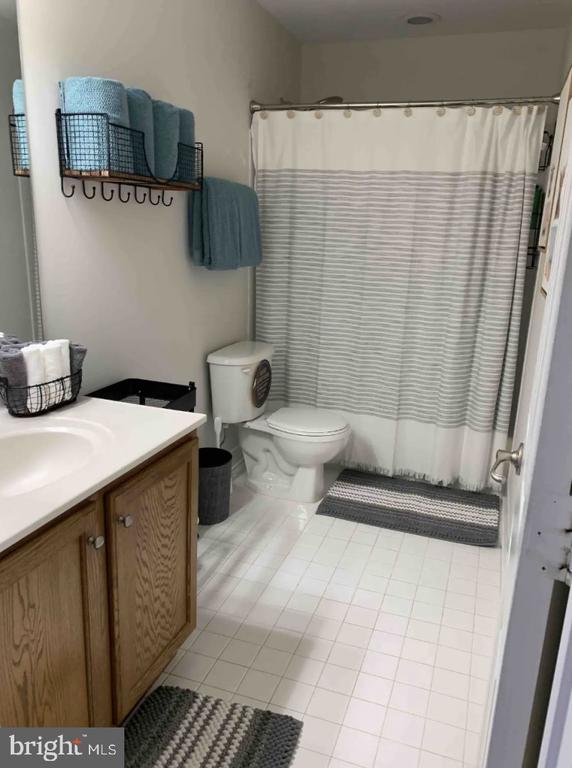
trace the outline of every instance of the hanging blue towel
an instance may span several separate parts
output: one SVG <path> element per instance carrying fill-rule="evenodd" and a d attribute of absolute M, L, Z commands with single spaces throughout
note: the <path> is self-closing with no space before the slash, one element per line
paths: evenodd
<path fill-rule="evenodd" d="M 103 113 L 109 116 L 109 122 L 129 128 L 129 114 L 126 90 L 120 81 L 97 77 L 69 77 L 60 83 L 60 101 L 62 112 L 79 115 L 64 121 L 63 128 L 67 166 L 75 170 L 92 171 L 107 170 L 126 173 L 132 172 L 132 163 L 129 133 L 120 129 L 114 130 L 112 126 L 108 136 L 106 120 L 93 118 L 81 113 Z"/>
<path fill-rule="evenodd" d="M 256 266 L 261 263 L 262 253 L 257 193 L 248 186 L 212 177 L 204 178 L 203 190 L 190 193 L 191 254 L 193 262 L 212 270 L 225 270 L 248 266 Z"/>
<path fill-rule="evenodd" d="M 15 129 L 17 145 L 16 150 L 16 156 L 14 157 L 16 169 L 29 170 L 30 166 L 29 159 L 29 152 L 27 134 L 27 127 L 25 113 L 25 100 L 23 80 L 18 79 L 13 82 L 12 92 L 13 108 L 15 116 Z"/>
<path fill-rule="evenodd" d="M 170 180 L 175 175 L 177 167 L 179 134 L 180 124 L 179 109 L 171 104 L 163 101 L 153 100 L 155 156 L 155 176 L 162 180 Z"/>
<path fill-rule="evenodd" d="M 134 88 L 127 88 L 127 94 L 130 128 L 143 134 L 136 133 L 132 134 L 134 172 L 138 175 L 148 176 L 150 173 L 154 175 L 155 161 L 154 126 L 153 109 L 153 102 L 148 93 L 143 90 Z"/>

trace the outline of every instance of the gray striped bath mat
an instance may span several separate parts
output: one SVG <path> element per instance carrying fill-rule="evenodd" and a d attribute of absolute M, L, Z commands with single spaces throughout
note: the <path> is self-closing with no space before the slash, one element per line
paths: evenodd
<path fill-rule="evenodd" d="M 340 475 L 319 505 L 317 513 L 356 522 L 402 531 L 419 535 L 479 546 L 495 546 L 498 538 L 499 518 L 499 500 L 497 496 L 431 485 L 427 483 L 345 469 Z"/>
<path fill-rule="evenodd" d="M 146 699 L 128 722 L 125 731 L 125 768 L 216 768 L 287 768 L 293 762 L 303 723 L 291 717 L 213 698 L 190 690 L 161 685 Z"/>

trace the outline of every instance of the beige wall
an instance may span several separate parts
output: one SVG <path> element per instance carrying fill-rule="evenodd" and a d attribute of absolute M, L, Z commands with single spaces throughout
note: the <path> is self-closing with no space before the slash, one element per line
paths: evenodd
<path fill-rule="evenodd" d="M 27 92 L 34 196 L 46 332 L 47 337 L 69 337 L 88 346 L 84 391 L 130 375 L 181 382 L 193 379 L 198 382 L 198 409 L 208 408 L 207 352 L 248 335 L 251 270 L 215 273 L 191 265 L 187 246 L 187 202 L 185 193 L 177 193 L 171 207 L 87 200 L 79 194 L 68 201 L 60 194 L 54 112 L 58 104 L 57 81 L 71 75 L 95 75 L 114 78 L 147 90 L 154 96 L 195 111 L 198 137 L 205 145 L 205 173 L 248 183 L 250 170 L 248 102 L 252 98 L 274 101 L 281 95 L 298 98 L 299 46 L 254 0 L 146 0 L 49 0 L 18 0 L 22 60 Z"/>
<path fill-rule="evenodd" d="M 7 116 L 12 112 L 12 83 L 20 74 L 17 25 L 15 21 L 0 17 L 0 114 L 2 118 L 0 133 L 0 331 L 9 332 L 26 339 L 32 337 L 32 326 L 26 256 L 22 224 L 19 190 L 19 184 L 28 185 L 28 180 L 19 180 L 13 174 Z"/>
<path fill-rule="evenodd" d="M 350 101 L 369 100 L 427 100 L 550 95 L 560 91 L 562 80 L 562 67 L 567 31 L 563 29 L 548 29 L 488 34 L 459 35 L 390 39 L 372 42 L 349 43 L 311 44 L 303 46 L 301 98 L 305 101 L 312 101 L 331 95 L 339 95 Z"/>
<path fill-rule="evenodd" d="M 566 42 L 565 41 L 564 60 L 563 75 L 565 77 L 572 66 L 572 23 L 568 30 Z"/>

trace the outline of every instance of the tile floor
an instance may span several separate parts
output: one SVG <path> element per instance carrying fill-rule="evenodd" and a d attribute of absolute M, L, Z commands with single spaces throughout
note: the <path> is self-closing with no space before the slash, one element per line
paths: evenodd
<path fill-rule="evenodd" d="M 239 480 L 233 492 L 233 512 L 227 522 L 202 530 L 199 542 L 199 625 L 171 664 L 166 682 L 188 687 L 226 699 L 290 714 L 304 721 L 303 733 L 294 768 L 472 768 L 478 765 L 479 744 L 496 634 L 500 583 L 500 551 L 459 545 L 315 515 L 315 505 L 279 501 L 250 492 Z"/>

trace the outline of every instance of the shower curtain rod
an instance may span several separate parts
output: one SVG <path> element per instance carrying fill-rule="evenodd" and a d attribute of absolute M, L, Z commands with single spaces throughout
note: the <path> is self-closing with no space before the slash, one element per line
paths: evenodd
<path fill-rule="evenodd" d="M 298 111 L 354 109 L 354 110 L 363 109 L 382 108 L 387 109 L 413 107 L 452 107 L 475 106 L 512 105 L 558 104 L 560 100 L 560 95 L 548 97 L 479 99 L 471 100 L 412 101 L 396 102 L 379 102 L 299 103 L 262 104 L 254 100 L 250 102 L 250 112 L 291 110 Z"/>

